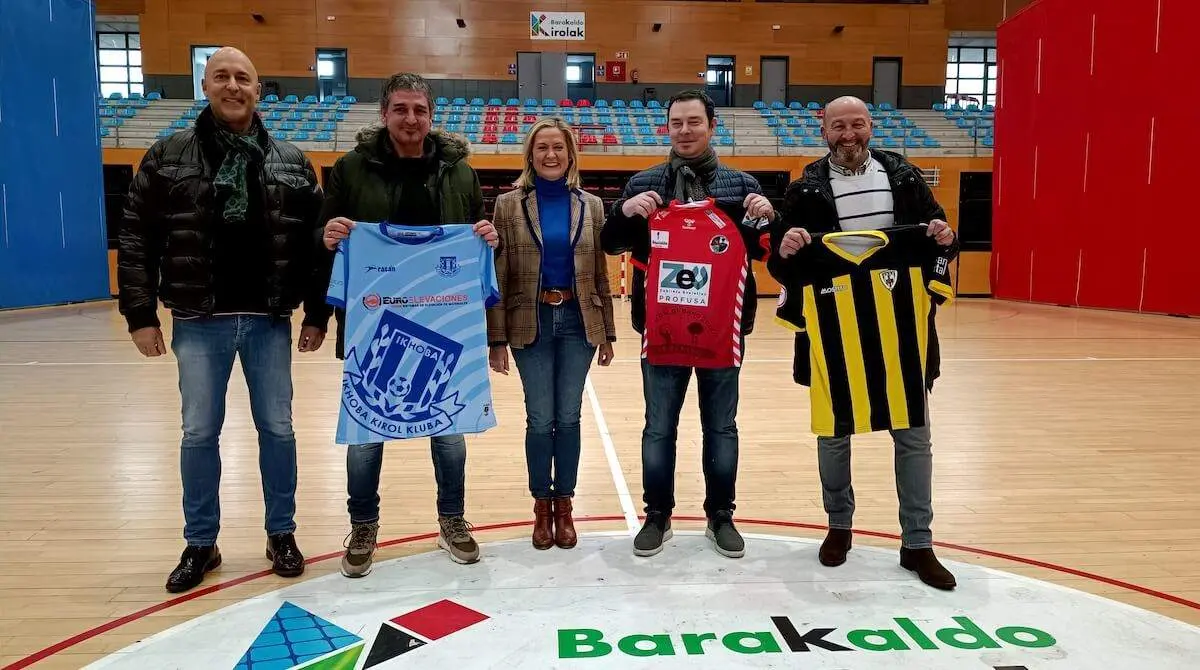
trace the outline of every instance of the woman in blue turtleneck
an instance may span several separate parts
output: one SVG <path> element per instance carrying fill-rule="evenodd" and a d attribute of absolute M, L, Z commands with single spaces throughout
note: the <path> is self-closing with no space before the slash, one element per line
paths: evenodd
<path fill-rule="evenodd" d="M 539 549 L 575 547 L 577 538 L 572 519 L 572 504 L 580 454 L 580 418 L 584 384 L 594 356 L 603 367 L 612 362 L 615 328 L 606 258 L 598 240 L 605 216 L 600 198 L 581 191 L 576 146 L 570 129 L 562 120 L 550 118 L 535 123 L 525 140 L 523 171 L 514 190 L 497 197 L 493 221 L 500 238 L 496 267 L 501 299 L 487 313 L 491 369 L 506 375 L 509 370 L 508 351 L 511 347 L 524 391 L 527 417 L 525 447 L 530 492 L 534 499 L 535 522 L 531 541 Z"/>

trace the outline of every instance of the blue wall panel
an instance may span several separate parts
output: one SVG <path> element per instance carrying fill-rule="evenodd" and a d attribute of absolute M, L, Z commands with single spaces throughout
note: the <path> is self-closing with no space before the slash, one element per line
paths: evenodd
<path fill-rule="evenodd" d="M 89 0 L 1 0 L 0 5 L 0 237 L 0 308 L 35 306 L 102 298 L 109 296 L 106 236 L 103 205 L 102 158 L 98 134 L 98 77 L 94 25 L 94 4 Z"/>

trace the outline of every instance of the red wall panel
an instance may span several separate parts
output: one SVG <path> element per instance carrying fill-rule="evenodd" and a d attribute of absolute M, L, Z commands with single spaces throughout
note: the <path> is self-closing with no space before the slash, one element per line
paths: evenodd
<path fill-rule="evenodd" d="M 996 116 L 995 185 L 992 280 L 996 297 L 1059 304 L 1200 315 L 1200 280 L 1189 277 L 1187 233 L 1172 236 L 1173 221 L 1189 229 L 1194 226 L 1187 195 L 1195 190 L 1193 158 L 1200 150 L 1195 113 L 1200 97 L 1187 80 L 1200 62 L 1189 32 L 1200 20 L 1200 4 L 1190 0 L 1040 0 L 999 28 L 1000 98 Z"/>

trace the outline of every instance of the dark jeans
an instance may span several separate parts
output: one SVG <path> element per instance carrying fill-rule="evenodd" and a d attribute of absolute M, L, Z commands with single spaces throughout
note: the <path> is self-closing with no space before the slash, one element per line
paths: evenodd
<path fill-rule="evenodd" d="M 645 512 L 660 511 L 670 514 L 674 506 L 674 481 L 679 417 L 693 368 L 666 366 L 653 366 L 643 360 L 641 365 L 645 400 L 645 425 L 642 438 L 642 457 Z M 707 516 L 711 517 L 718 511 L 733 511 L 738 458 L 738 434 L 736 420 L 739 392 L 739 367 L 720 369 L 695 369 L 698 385 L 700 412 L 703 436 L 702 461 L 706 487 L 704 507 Z"/>
<path fill-rule="evenodd" d="M 177 360 L 182 407 L 182 436 L 180 461 L 183 491 L 184 537 L 189 545 L 210 546 L 216 543 L 220 525 L 219 486 L 222 469 L 218 439 L 223 425 L 228 384 L 235 359 L 240 359 L 249 393 L 252 416 L 258 433 L 259 465 L 266 511 L 265 528 L 268 534 L 293 533 L 297 479 L 296 445 L 292 423 L 291 326 L 288 320 L 259 316 L 220 316 L 206 319 L 174 319 L 171 346 Z"/>
<path fill-rule="evenodd" d="M 579 305 L 572 301 L 559 306 L 539 305 L 539 337 L 535 343 L 512 352 L 523 385 L 527 418 L 525 446 L 529 488 L 533 498 L 568 497 L 574 495 L 581 449 L 580 424 L 582 397 L 587 376 L 596 348 L 588 342 Z"/>
<path fill-rule="evenodd" d="M 378 523 L 380 502 L 379 487 L 383 455 L 383 443 L 348 445 L 346 458 L 348 485 L 348 509 L 352 523 Z M 431 437 L 432 460 L 437 489 L 437 509 L 439 516 L 462 516 L 465 512 L 465 480 L 466 442 L 463 435 L 443 435 Z"/>

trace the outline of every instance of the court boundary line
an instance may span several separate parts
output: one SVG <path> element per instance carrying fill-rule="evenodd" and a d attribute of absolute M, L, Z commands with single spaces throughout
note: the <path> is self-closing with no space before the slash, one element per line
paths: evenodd
<path fill-rule="evenodd" d="M 131 613 L 77 634 L 34 653 L 0 670 L 21 670 L 72 647 L 132 622 L 192 600 L 275 574 L 272 570 L 266 569 L 197 589 Z M 1200 603 L 1128 582 L 1069 567 L 1011 554 L 953 543 L 934 541 L 934 546 L 1008 561 L 1083 578 L 1149 596 L 1184 607 L 1200 611 Z M 735 520 L 739 524 L 821 531 L 829 530 L 827 525 L 777 520 L 745 518 Z M 378 549 L 433 539 L 439 535 L 436 531 L 395 538 L 377 544 Z M 476 526 L 474 530 L 482 532 L 532 526 L 534 520 L 522 520 Z M 625 516 L 609 515 L 576 517 L 575 523 L 587 523 L 625 521 Z M 901 537 L 897 534 L 879 531 L 853 529 L 854 535 L 899 541 Z M 304 564 L 309 565 L 340 557 L 343 552 L 337 551 L 307 558 Z M 707 518 L 699 516 L 673 515 L 673 521 L 705 522 Z M 1119 602 L 1112 598 L 1096 596 Z"/>
<path fill-rule="evenodd" d="M 621 508 L 631 536 L 635 534 L 639 528 L 638 517 L 632 502 L 632 498 L 617 455 L 615 445 L 591 378 L 590 373 L 585 381 L 585 390 L 591 405 L 593 417 L 596 423 L 610 471 L 611 477 L 617 492 Z"/>

